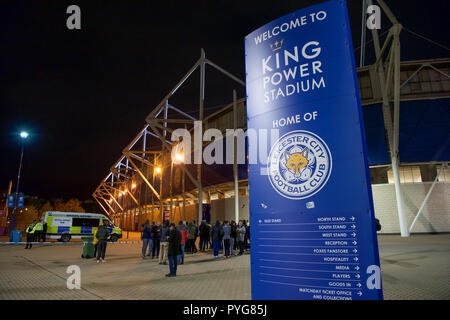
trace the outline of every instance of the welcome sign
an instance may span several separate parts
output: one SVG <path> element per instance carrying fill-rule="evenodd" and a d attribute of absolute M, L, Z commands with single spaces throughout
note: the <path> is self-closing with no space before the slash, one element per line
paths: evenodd
<path fill-rule="evenodd" d="M 288 14 L 254 31 L 245 38 L 248 129 L 279 130 L 278 138 L 270 144 L 267 163 L 249 164 L 249 182 L 250 202 L 252 299 L 324 299 L 335 300 L 358 299 L 382 299 L 382 294 L 377 239 L 359 92 L 346 4 L 343 0 L 333 0 Z M 249 140 L 249 153 L 254 152 L 253 141 Z"/>

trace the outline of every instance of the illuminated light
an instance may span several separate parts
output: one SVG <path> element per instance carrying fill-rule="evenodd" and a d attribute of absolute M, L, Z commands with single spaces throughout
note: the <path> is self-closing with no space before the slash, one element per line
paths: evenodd
<path fill-rule="evenodd" d="M 136 184 L 133 183 L 132 185 L 132 189 L 135 189 L 136 188 Z"/>
<path fill-rule="evenodd" d="M 121 191 L 118 196 L 119 198 L 122 197 L 123 193 Z"/>
<path fill-rule="evenodd" d="M 180 162 L 183 162 L 184 160 L 183 154 L 181 153 L 177 153 L 175 157 L 176 160 Z"/>
<path fill-rule="evenodd" d="M 28 137 L 28 133 L 24 131 L 20 133 L 20 137 L 24 139 Z"/>
<path fill-rule="evenodd" d="M 157 174 L 161 172 L 161 168 L 160 167 L 156 167 L 155 170 L 155 171 Z"/>

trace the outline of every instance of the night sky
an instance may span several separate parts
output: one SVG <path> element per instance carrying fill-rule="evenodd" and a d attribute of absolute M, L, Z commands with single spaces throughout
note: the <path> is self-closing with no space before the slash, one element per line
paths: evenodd
<path fill-rule="evenodd" d="M 321 1 L 246 0 L 236 1 L 85 1 L 14 1 L 1 1 L 0 8 L 0 190 L 5 190 L 10 179 L 16 184 L 20 146 L 19 132 L 26 129 L 31 135 L 26 141 L 20 191 L 26 194 L 47 198 L 71 198 L 88 199 L 111 166 L 121 155 L 122 150 L 145 124 L 145 118 L 199 58 L 201 48 L 205 49 L 207 58 L 244 80 L 244 37 L 252 31 L 275 18 Z M 393 12 L 405 27 L 450 47 L 448 33 L 449 0 L 388 1 Z M 447 51 L 404 32 L 402 32 L 402 60 L 448 57 Z M 223 81 L 216 71 L 207 70 L 206 106 L 208 113 L 217 110 L 217 106 L 231 102 L 232 82 Z M 354 47 L 360 47 L 361 0 L 348 0 Z M 186 111 L 194 110 L 198 101 L 198 75 L 176 102 Z M 66 26 L 66 7 L 75 3 L 81 7 L 81 30 L 68 30 Z M 368 62 L 373 63 L 372 46 L 368 45 Z M 383 16 L 381 33 L 390 25 Z M 242 89 L 238 92 L 241 98 L 244 93 Z"/>

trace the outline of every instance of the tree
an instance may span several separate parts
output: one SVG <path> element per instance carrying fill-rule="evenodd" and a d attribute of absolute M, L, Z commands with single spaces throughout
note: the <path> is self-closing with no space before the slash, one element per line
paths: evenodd
<path fill-rule="evenodd" d="M 66 212 L 68 211 L 66 207 L 66 203 L 61 199 L 55 199 L 53 203 L 54 211 Z"/>
<path fill-rule="evenodd" d="M 84 212 L 86 211 L 82 208 L 81 203 L 78 199 L 70 199 L 66 204 L 65 206 L 67 211 L 70 212 Z"/>
<path fill-rule="evenodd" d="M 40 209 L 39 211 L 40 213 L 40 217 L 44 216 L 45 212 L 50 211 L 54 211 L 54 209 L 52 205 L 48 200 Z"/>

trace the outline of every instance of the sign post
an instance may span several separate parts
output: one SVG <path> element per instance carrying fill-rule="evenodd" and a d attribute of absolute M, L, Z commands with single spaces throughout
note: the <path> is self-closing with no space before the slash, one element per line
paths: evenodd
<path fill-rule="evenodd" d="M 17 209 L 18 208 L 23 208 L 24 206 L 25 196 L 22 194 L 18 195 Z"/>
<path fill-rule="evenodd" d="M 372 195 L 357 77 L 346 3 L 342 0 L 332 0 L 294 12 L 271 22 L 249 34 L 245 39 L 248 130 L 278 130 L 278 138 L 267 146 L 270 151 L 267 157 L 249 164 L 250 219 L 251 231 L 251 275 L 253 299 L 312 299 L 325 300 L 382 299 L 381 278 Z M 249 159 L 255 158 L 256 143 L 249 138 Z"/>
<path fill-rule="evenodd" d="M 14 194 L 8 194 L 7 199 L 7 208 L 14 208 L 15 196 Z"/>

